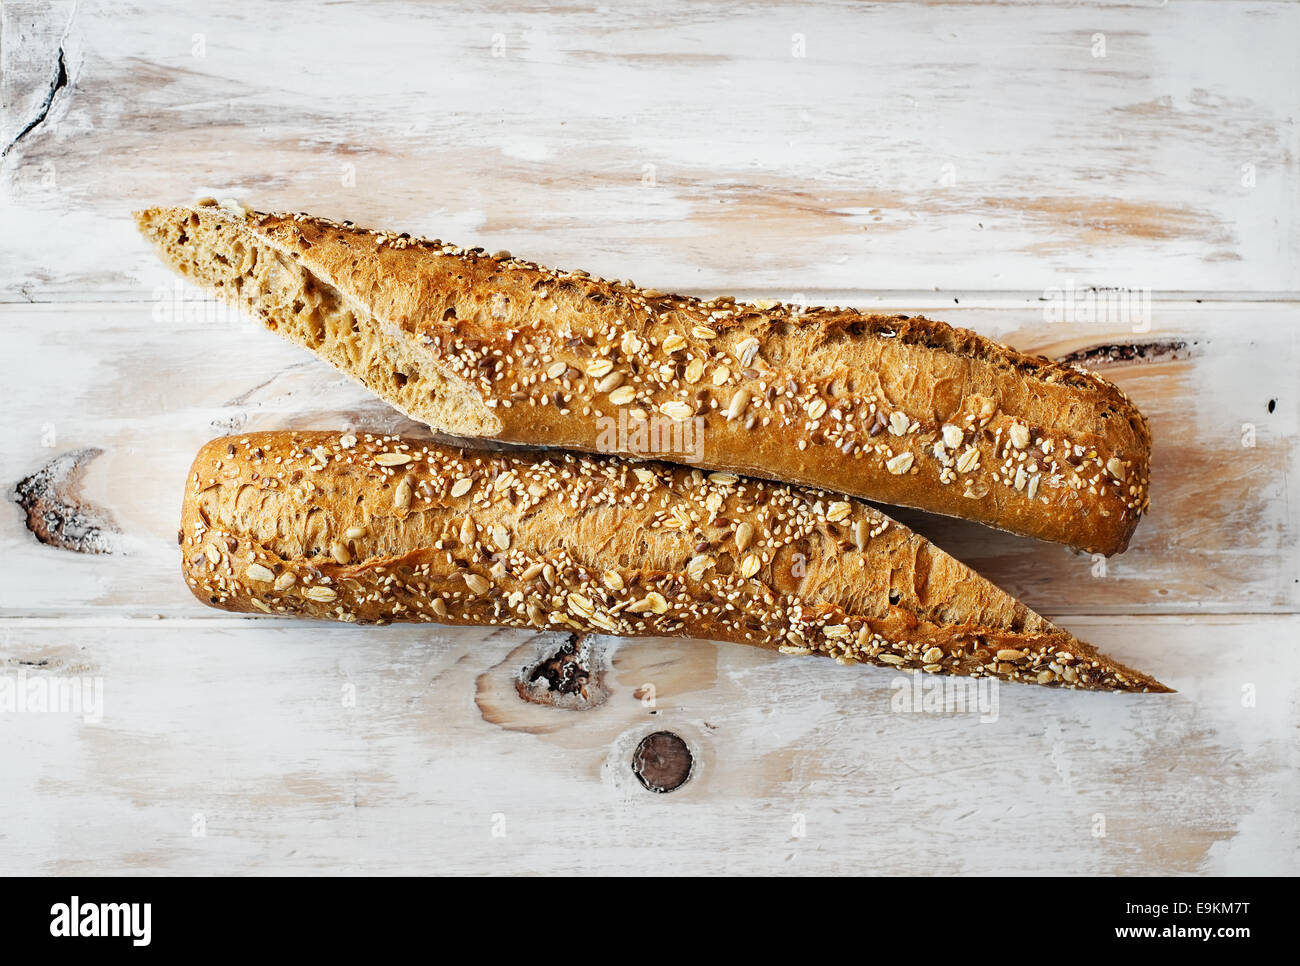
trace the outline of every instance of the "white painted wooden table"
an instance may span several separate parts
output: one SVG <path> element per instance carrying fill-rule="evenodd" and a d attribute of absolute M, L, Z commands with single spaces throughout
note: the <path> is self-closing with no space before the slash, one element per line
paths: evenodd
<path fill-rule="evenodd" d="M 1300 291 L 1299 4 L 1218 0 L 1140 4 L 680 3 L 547 8 L 530 4 L 310 3 L 4 3 L 0 3 L 0 303 L 4 489 L 38 475 L 36 515 L 83 553 L 38 542 L 17 502 L 0 512 L 0 681 L 86 686 L 103 698 L 93 714 L 0 711 L 0 873 L 459 872 L 1296 873 L 1300 854 L 1300 553 L 1297 549 Z M 208 194 L 429 234 L 665 288 L 920 311 L 1055 357 L 1076 354 L 1123 386 L 1150 416 L 1156 445 L 1152 511 L 1127 554 L 1106 561 L 915 513 L 900 517 L 1071 630 L 1180 689 L 1170 697 L 1103 696 L 1004 686 L 994 714 L 897 711 L 898 675 L 705 643 L 642 641 L 609 648 L 602 705 L 578 712 L 522 702 L 511 682 L 536 649 L 528 633 L 406 627 L 364 628 L 229 617 L 195 604 L 181 581 L 173 540 L 184 472 L 198 445 L 221 432 L 290 427 L 414 428 L 301 352 L 181 291 L 133 233 L 131 208 Z M 691 780 L 666 796 L 645 791 L 628 768 L 634 743 L 661 728 L 681 734 L 696 756 Z"/>

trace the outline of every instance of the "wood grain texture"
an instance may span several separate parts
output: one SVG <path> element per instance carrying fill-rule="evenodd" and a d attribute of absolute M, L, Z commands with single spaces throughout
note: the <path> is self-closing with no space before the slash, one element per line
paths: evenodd
<path fill-rule="evenodd" d="M 1005 685 L 987 714 L 898 710 L 911 676 L 875 669 L 827 669 L 821 660 L 776 657 L 742 647 L 662 640 L 620 643 L 613 652 L 607 702 L 587 712 L 533 708 L 555 727 L 533 734 L 485 720 L 470 698 L 482 673 L 515 647 L 522 632 L 396 627 L 366 630 L 263 620 L 177 623 L 0 622 L 0 674 L 44 675 L 101 681 L 102 720 L 90 724 L 75 714 L 27 713 L 3 715 L 7 792 L 0 838 L 0 872 L 116 873 L 452 872 L 459 873 L 1010 873 L 1167 874 L 1296 871 L 1298 779 L 1295 617 L 1262 620 L 1159 618 L 1086 621 L 1087 635 L 1125 660 L 1156 669 L 1182 691 L 1172 696 L 1091 695 Z M 692 778 L 669 795 L 653 794 L 636 781 L 630 762 L 640 738 L 665 729 L 686 739 L 694 760 Z M 655 684 L 654 707 L 633 695 Z"/>
<path fill-rule="evenodd" d="M 0 0 L 0 387 L 5 401 L 0 474 L 0 701 L 17 680 L 102 688 L 102 715 L 0 711 L 0 873 L 850 873 L 1293 874 L 1299 869 L 1300 577 L 1296 372 L 1300 369 L 1300 135 L 1295 118 L 1300 4 L 1243 0 L 1159 3 L 669 2 L 639 8 L 479 2 L 221 3 Z M 1001 687 L 995 715 L 898 710 L 909 677 L 711 643 L 596 640 L 580 655 L 590 706 L 518 676 L 553 654 L 553 642 L 525 632 L 419 627 L 362 628 L 227 617 L 197 606 L 182 584 L 174 541 L 184 472 L 199 445 L 216 434 L 278 428 L 369 428 L 415 434 L 418 428 L 308 356 L 175 282 L 133 232 L 131 208 L 210 195 L 439 236 L 667 289 L 921 313 L 1103 371 L 1148 413 L 1155 441 L 1152 507 L 1129 552 L 1108 561 L 913 512 L 896 516 L 1075 633 L 1180 690 L 1150 699 Z M 683 737 L 693 758 L 691 779 L 668 795 L 647 791 L 630 767 L 639 740 L 662 729 Z M 26 524 L 30 513 L 83 550 L 41 544 Z"/>
<path fill-rule="evenodd" d="M 1293 41 L 1300 29 L 1300 7 L 1292 3 L 1224 2 L 1155 5 L 666 3 L 647 8 L 548 8 L 519 3 L 275 4 L 238 0 L 205 9 L 178 2 L 124 7 L 101 0 L 81 0 L 61 33 L 43 32 L 44 61 L 17 29 L 31 4 L 5 3 L 5 62 L 19 62 L 4 128 L 20 124 L 49 87 L 61 49 L 70 81 L 44 122 L 3 160 L 7 191 L 0 291 L 43 300 L 71 290 L 137 290 L 149 259 L 120 257 L 131 231 L 124 213 L 147 203 L 188 202 L 198 193 L 235 194 L 256 207 L 298 210 L 428 234 L 667 288 L 1041 290 L 1065 279 L 1162 291 L 1300 291 L 1296 174 L 1300 163 L 1292 93 L 1300 83 Z"/>

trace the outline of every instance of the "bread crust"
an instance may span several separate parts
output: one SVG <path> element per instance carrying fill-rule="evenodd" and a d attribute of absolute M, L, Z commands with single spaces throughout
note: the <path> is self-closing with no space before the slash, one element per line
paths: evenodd
<path fill-rule="evenodd" d="M 861 501 L 813 489 L 668 464 L 564 453 L 489 453 L 394 437 L 313 432 L 272 432 L 214 439 L 199 451 L 188 478 L 179 537 L 186 581 L 200 602 L 226 610 L 379 624 L 414 621 L 720 640 L 859 663 L 1097 690 L 1167 691 L 1157 680 L 1113 661 L 1041 617 L 915 533 Z"/>
<path fill-rule="evenodd" d="M 407 413 L 442 432 L 541 446 L 645 456 L 634 429 L 658 422 L 693 427 L 698 446 L 650 446 L 651 454 L 707 468 L 817 486 L 881 502 L 916 507 L 1107 555 L 1123 551 L 1148 503 L 1150 436 L 1146 420 L 1124 393 L 1096 375 L 1015 351 L 969 331 L 920 317 L 880 316 L 849 309 L 696 299 L 543 267 L 519 258 L 299 215 L 251 212 L 208 206 L 141 211 L 138 222 L 171 264 L 228 298 L 240 298 L 272 328 L 313 350 Z M 247 251 L 256 249 L 304 273 L 307 309 L 295 312 L 250 280 Z M 306 325 L 299 318 L 321 312 L 320 301 L 339 307 L 350 324 Z M 224 248 L 224 264 L 209 257 Z"/>

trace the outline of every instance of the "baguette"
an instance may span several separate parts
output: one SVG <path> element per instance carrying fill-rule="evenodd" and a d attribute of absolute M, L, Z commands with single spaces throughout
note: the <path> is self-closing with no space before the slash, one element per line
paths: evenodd
<path fill-rule="evenodd" d="M 862 502 L 815 490 L 669 464 L 565 453 L 490 453 L 395 437 L 307 432 L 272 432 L 220 438 L 203 446 L 190 472 L 179 534 L 186 580 L 198 600 L 224 610 L 370 623 L 413 621 L 711 639 L 870 664 L 1096 690 L 1167 692 L 1157 680 L 1112 660 L 1041 617 L 915 533 Z"/>
<path fill-rule="evenodd" d="M 192 208 L 155 208 L 137 214 L 138 223 L 171 267 L 258 316 L 270 329 L 318 354 L 416 420 L 449 435 L 635 456 L 654 455 L 707 468 L 820 487 L 886 503 L 912 506 L 1107 555 L 1123 551 L 1148 503 L 1150 438 L 1145 418 L 1120 390 L 1095 375 L 1016 352 L 970 332 L 925 319 L 864 314 L 855 310 L 691 298 L 546 268 L 512 257 L 297 215 L 259 213 L 214 203 Z"/>

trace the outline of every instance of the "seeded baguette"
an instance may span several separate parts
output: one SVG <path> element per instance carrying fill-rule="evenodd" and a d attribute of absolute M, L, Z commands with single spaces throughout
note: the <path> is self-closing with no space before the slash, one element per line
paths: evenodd
<path fill-rule="evenodd" d="M 137 214 L 138 223 L 170 265 L 352 376 L 411 417 L 449 434 L 598 452 L 664 456 L 708 468 L 812 485 L 886 503 L 916 507 L 1107 555 L 1124 550 L 1148 501 L 1150 437 L 1144 417 L 1120 390 L 1094 375 L 1017 352 L 962 329 L 918 317 L 884 317 L 847 309 L 696 299 L 541 267 L 517 258 L 297 215 L 260 213 L 214 203 L 192 208 L 155 208 Z M 636 431 L 657 421 L 703 427 L 688 452 Z"/>
<path fill-rule="evenodd" d="M 370 623 L 413 621 L 711 639 L 870 664 L 1098 690 L 1167 692 L 1155 679 L 1115 662 L 1044 619 L 918 535 L 863 502 L 807 488 L 668 464 L 564 453 L 489 453 L 394 437 L 280 431 L 222 438 L 203 446 L 190 472 L 179 535 L 187 583 L 199 601 L 227 610 Z"/>

